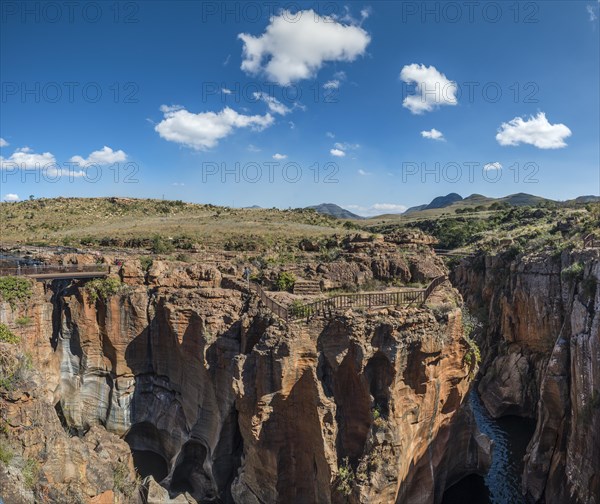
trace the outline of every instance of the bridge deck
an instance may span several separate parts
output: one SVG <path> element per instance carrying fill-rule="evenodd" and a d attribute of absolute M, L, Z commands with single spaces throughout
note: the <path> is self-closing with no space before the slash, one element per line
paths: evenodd
<path fill-rule="evenodd" d="M 101 277 L 106 277 L 110 272 L 110 268 L 107 264 L 87 265 L 53 265 L 43 264 L 41 265 L 26 266 L 20 267 L 0 268 L 0 276 L 19 276 L 31 278 L 38 280 L 67 279 L 81 279 Z"/>

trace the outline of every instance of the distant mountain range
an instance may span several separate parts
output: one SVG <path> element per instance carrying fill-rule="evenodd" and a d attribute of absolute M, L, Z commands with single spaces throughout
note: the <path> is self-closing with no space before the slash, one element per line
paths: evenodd
<path fill-rule="evenodd" d="M 448 195 L 436 197 L 428 204 L 419 205 L 408 208 L 405 214 L 410 214 L 426 210 L 438 209 L 453 206 L 456 208 L 483 205 L 488 206 L 496 202 L 508 204 L 512 206 L 533 206 L 545 202 L 549 202 L 561 204 L 600 202 L 600 196 L 587 195 L 562 202 L 525 193 L 518 193 L 499 198 L 494 198 L 488 197 L 478 194 L 473 194 L 465 198 L 456 193 L 449 193 Z"/>
<path fill-rule="evenodd" d="M 321 204 L 307 207 L 305 208 L 312 209 L 321 214 L 328 215 L 341 219 L 362 219 L 364 218 L 347 210 L 335 204 L 331 203 L 323 203 Z"/>
<path fill-rule="evenodd" d="M 463 201 L 463 197 L 456 193 L 450 193 L 445 196 L 439 196 L 433 199 L 429 204 L 425 204 L 412 207 L 408 208 L 405 213 L 409 213 L 422 210 L 442 208 L 446 207 L 457 201 Z"/>
<path fill-rule="evenodd" d="M 534 206 L 544 202 L 548 202 L 560 204 L 583 204 L 593 202 L 600 202 L 600 196 L 588 195 L 565 201 L 557 201 L 525 193 L 518 193 L 499 198 L 486 197 L 480 194 L 472 194 L 464 198 L 460 195 L 456 193 L 450 193 L 444 196 L 439 196 L 433 199 L 430 203 L 409 207 L 403 215 L 411 215 L 412 218 L 417 212 L 423 212 L 430 210 L 442 209 L 452 207 L 450 210 L 455 210 L 460 208 L 475 207 L 482 205 L 487 207 L 494 203 L 502 203 L 514 206 Z M 322 204 L 306 207 L 322 214 L 332 216 L 341 219 L 366 219 L 332 203 L 322 203 Z M 431 212 L 426 212 L 424 216 L 431 214 Z M 373 218 L 382 217 L 382 216 L 371 217 Z"/>

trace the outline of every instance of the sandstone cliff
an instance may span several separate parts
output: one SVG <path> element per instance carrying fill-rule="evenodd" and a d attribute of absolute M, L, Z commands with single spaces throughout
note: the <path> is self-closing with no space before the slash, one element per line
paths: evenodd
<path fill-rule="evenodd" d="M 10 326 L 21 339 L 21 349 L 31 355 L 35 378 L 35 401 L 2 394 L 2 417 L 8 419 L 7 435 L 18 454 L 39 460 L 39 481 L 30 492 L 19 491 L 17 483 L 8 502 L 32 502 L 49 489 L 62 497 L 49 497 L 48 502 L 61 502 L 71 492 L 83 503 L 105 492 L 134 502 L 141 497 L 129 486 L 135 483 L 132 455 L 152 478 L 143 485 L 151 503 L 179 495 L 177 502 L 300 503 L 354 502 L 438 503 L 446 487 L 468 472 L 484 472 L 489 448 L 485 437 L 477 433 L 470 413 L 463 403 L 475 368 L 464 359 L 469 347 L 463 339 L 459 298 L 448 285 L 434 301 L 454 306 L 435 316 L 429 307 L 409 307 L 365 313 L 349 311 L 334 318 L 285 323 L 277 319 L 253 298 L 246 298 L 236 281 L 215 267 L 155 261 L 146 274 L 137 260 L 126 262 L 120 273 L 125 285 L 117 295 L 95 298 L 80 281 L 36 284 L 34 295 L 27 303 L 14 309 L 7 303 L 0 304 L 0 321 Z M 40 438 L 33 446 L 23 434 L 28 402 L 43 411 L 32 431 Z M 409 266 L 403 275 L 424 275 L 423 270 Z M 10 472 L 0 466 L 0 482 L 10 481 Z M 388 261 L 378 274 L 394 275 Z M 15 323 L 23 315 L 32 319 L 28 325 Z M 434 272 L 441 270 L 440 262 L 431 257 Z"/>
<path fill-rule="evenodd" d="M 485 356 L 479 392 L 487 408 L 493 416 L 514 415 L 533 418 L 538 424 L 527 450 L 523 479 L 524 491 L 531 501 L 561 504 L 567 502 L 597 504 L 600 493 L 600 342 L 600 253 L 596 248 L 559 255 L 541 254 L 514 258 L 503 256 L 481 256 L 463 261 L 454 271 L 453 283 L 461 292 L 467 304 L 485 323 L 483 345 Z"/>

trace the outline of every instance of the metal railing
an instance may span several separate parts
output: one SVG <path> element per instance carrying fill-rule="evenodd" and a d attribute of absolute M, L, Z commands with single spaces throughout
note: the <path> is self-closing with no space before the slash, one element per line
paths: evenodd
<path fill-rule="evenodd" d="M 255 283 L 250 283 L 250 289 L 254 291 L 257 295 L 263 304 L 272 312 L 279 317 L 285 320 L 289 320 L 289 314 L 288 309 L 278 303 L 269 297 L 261 286 Z"/>
<path fill-rule="evenodd" d="M 424 289 L 417 289 L 397 291 L 342 294 L 305 304 L 295 304 L 287 308 L 270 298 L 260 285 L 251 282 L 250 287 L 269 310 L 279 317 L 287 321 L 295 319 L 306 318 L 319 315 L 330 316 L 339 311 L 350 308 L 361 308 L 368 309 L 378 307 L 407 305 L 425 303 L 431 294 L 436 288 L 447 280 L 446 275 L 437 277 Z"/>
<path fill-rule="evenodd" d="M 79 274 L 106 276 L 109 272 L 109 265 L 105 264 L 83 265 L 77 264 L 73 265 L 43 264 L 39 265 L 20 266 L 5 268 L 0 268 L 0 276 L 24 276 L 33 277 L 58 275 L 56 276 L 64 277 L 71 275 L 77 276 Z"/>
<path fill-rule="evenodd" d="M 457 250 L 443 249 L 437 249 L 433 248 L 434 252 L 439 256 L 452 257 L 474 257 L 476 254 L 472 252 L 462 252 Z"/>
<path fill-rule="evenodd" d="M 583 244 L 584 248 L 600 248 L 600 238 L 595 237 L 595 236 L 591 234 L 586 236 L 583 239 Z"/>
<path fill-rule="evenodd" d="M 432 281 L 425 290 L 424 297 L 424 301 L 428 301 L 427 300 L 432 293 L 437 287 L 445 282 L 449 278 L 445 275 L 441 275 L 433 279 Z"/>
<path fill-rule="evenodd" d="M 330 316 L 337 311 L 350 308 L 363 308 L 368 309 L 376 307 L 393 306 L 417 303 L 423 303 L 425 300 L 425 289 L 415 289 L 415 290 L 369 293 L 354 293 L 338 295 L 325 299 L 306 304 L 296 306 L 292 306 L 291 313 L 292 317 L 297 318 L 308 317 L 318 315 Z"/>

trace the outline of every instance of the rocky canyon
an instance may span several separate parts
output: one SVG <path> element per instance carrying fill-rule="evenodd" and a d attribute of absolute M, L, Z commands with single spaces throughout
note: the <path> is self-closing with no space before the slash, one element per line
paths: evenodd
<path fill-rule="evenodd" d="M 427 303 L 371 309 L 347 309 L 332 316 L 283 321 L 246 289 L 234 260 L 221 264 L 156 259 L 149 265 L 132 256 L 111 271 L 118 289 L 108 293 L 89 287 L 89 280 L 32 282 L 28 300 L 1 304 L 0 319 L 18 338 L 18 343 L 1 343 L 3 368 L 19 370 L 20 380 L 2 388 L 0 397 L 3 449 L 12 455 L 0 468 L 1 496 L 7 504 L 38 502 L 107 502 L 340 503 L 440 503 L 446 489 L 468 474 L 486 474 L 494 445 L 478 428 L 466 397 L 474 384 L 492 417 L 509 415 L 535 419 L 537 426 L 526 452 L 523 488 L 529 502 L 596 503 L 599 493 L 599 392 L 600 263 L 598 249 L 551 256 L 478 255 L 456 262 L 447 281 L 437 289 Z M 359 240 L 347 246 L 349 256 L 324 264 L 308 263 L 298 267 L 301 274 L 336 289 L 347 280 L 358 284 L 398 278 L 404 283 L 427 282 L 448 270 L 426 244 L 411 245 L 406 252 L 395 242 L 364 243 Z M 482 322 L 477 335 L 482 362 L 463 324 L 469 311 Z M 93 260 L 83 255 L 62 258 L 73 263 Z M 114 257 L 101 258 L 112 265 Z"/>
<path fill-rule="evenodd" d="M 497 418 L 509 415 L 533 419 L 536 424 L 535 432 L 527 447 L 523 480 L 523 490 L 529 502 L 564 503 L 597 503 L 600 495 L 600 395 L 600 258 L 599 249 L 590 249 L 552 254 L 540 253 L 515 257 L 505 254 L 489 256 L 481 255 L 461 262 L 454 270 L 453 282 L 463 295 L 467 305 L 485 323 L 480 343 L 484 357 L 478 391 L 490 414 Z"/>

